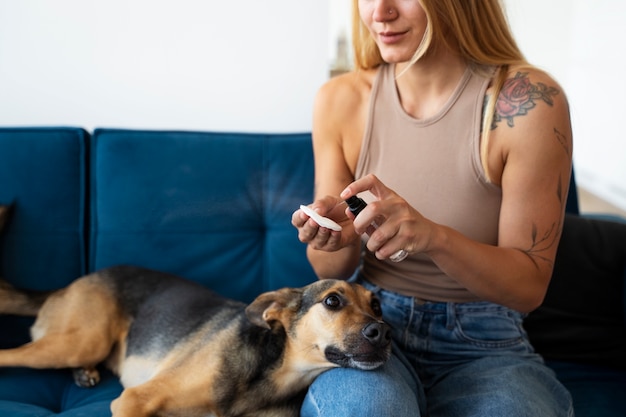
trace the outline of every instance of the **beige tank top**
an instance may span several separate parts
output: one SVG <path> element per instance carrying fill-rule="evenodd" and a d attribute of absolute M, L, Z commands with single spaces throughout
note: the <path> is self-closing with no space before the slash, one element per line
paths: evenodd
<path fill-rule="evenodd" d="M 373 84 L 369 106 L 368 121 L 356 170 L 356 179 L 373 172 L 384 184 L 399 194 L 428 219 L 455 229 L 471 239 L 488 244 L 497 244 L 499 215 L 502 197 L 501 188 L 487 182 L 480 159 L 480 136 L 483 102 L 490 79 L 467 70 L 452 95 L 438 114 L 426 119 L 416 119 L 407 114 L 402 107 L 395 84 L 395 65 L 382 65 Z M 381 261 L 366 250 L 362 272 L 367 280 L 386 289 L 425 300 L 443 302 L 469 302 L 480 300 L 451 277 L 446 275 L 424 254 L 413 254 L 401 262 Z M 366 194 L 361 196 L 367 201 L 374 197 Z"/>

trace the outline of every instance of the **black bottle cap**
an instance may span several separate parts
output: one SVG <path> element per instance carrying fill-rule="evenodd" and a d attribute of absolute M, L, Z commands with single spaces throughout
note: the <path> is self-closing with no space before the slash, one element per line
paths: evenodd
<path fill-rule="evenodd" d="M 355 217 L 367 206 L 367 203 L 362 199 L 356 196 L 352 196 L 345 200 L 348 206 L 350 211 L 352 212 Z"/>

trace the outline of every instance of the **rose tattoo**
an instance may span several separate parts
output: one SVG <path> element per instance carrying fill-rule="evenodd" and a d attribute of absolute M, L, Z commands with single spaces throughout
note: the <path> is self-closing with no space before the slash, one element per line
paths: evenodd
<path fill-rule="evenodd" d="M 508 127 L 514 127 L 514 117 L 526 115 L 530 109 L 535 108 L 537 100 L 542 100 L 547 104 L 553 106 L 553 101 L 552 97 L 558 94 L 559 90 L 553 87 L 549 87 L 542 83 L 532 84 L 528 77 L 528 73 L 518 72 L 514 78 L 510 78 L 505 81 L 503 85 L 499 96 L 496 102 L 495 112 L 491 129 L 495 129 L 501 120 L 506 120 Z"/>

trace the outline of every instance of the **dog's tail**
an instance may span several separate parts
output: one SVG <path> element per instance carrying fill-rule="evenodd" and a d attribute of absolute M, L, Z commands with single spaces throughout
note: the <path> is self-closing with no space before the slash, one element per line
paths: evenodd
<path fill-rule="evenodd" d="M 43 304 L 51 293 L 52 292 L 40 292 L 21 290 L 14 287 L 9 283 L 1 279 L 0 280 L 0 314 L 9 314 L 23 316 L 36 316 Z"/>

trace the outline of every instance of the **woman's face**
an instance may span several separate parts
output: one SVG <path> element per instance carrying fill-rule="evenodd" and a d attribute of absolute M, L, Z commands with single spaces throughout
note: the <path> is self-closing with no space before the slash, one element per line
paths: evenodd
<path fill-rule="evenodd" d="M 391 63 L 405 62 L 410 60 L 419 46 L 424 35 L 427 24 L 427 18 L 419 0 L 358 0 L 359 13 L 362 20 L 369 30 L 377 45 L 384 60 Z"/>

